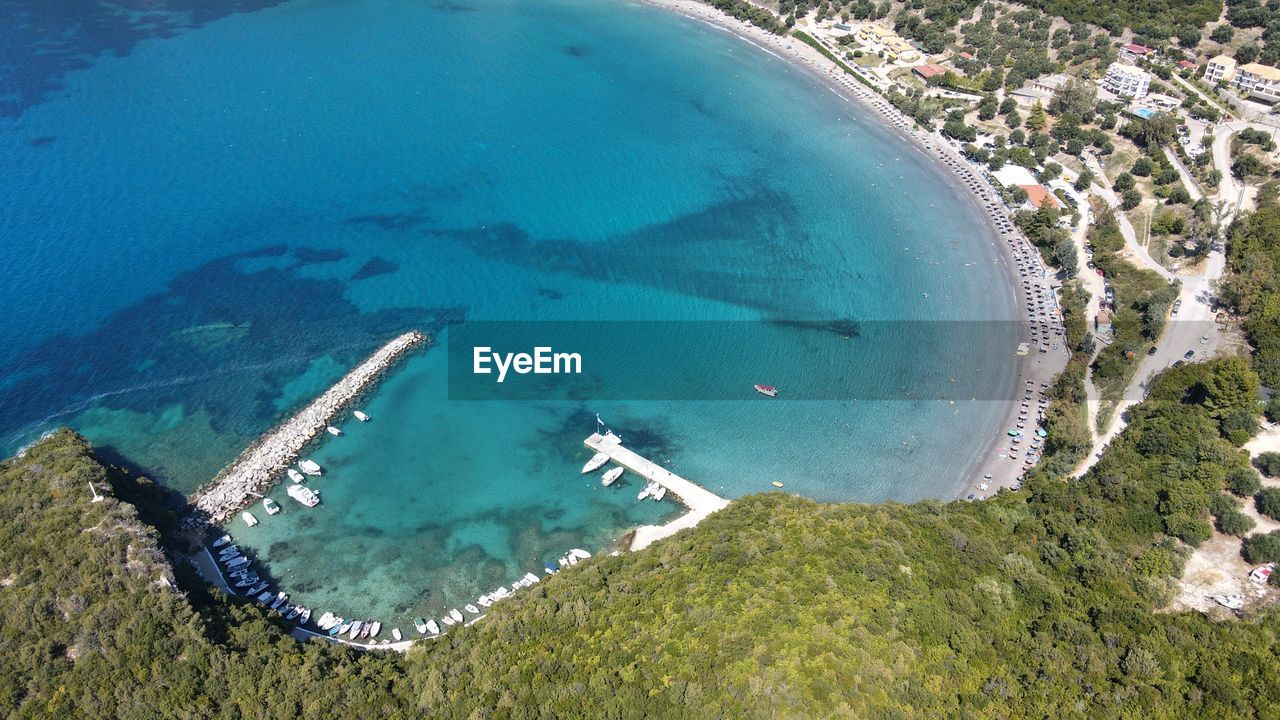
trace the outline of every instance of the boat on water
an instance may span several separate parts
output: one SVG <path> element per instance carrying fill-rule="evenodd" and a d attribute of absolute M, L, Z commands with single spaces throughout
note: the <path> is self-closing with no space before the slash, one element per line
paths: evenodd
<path fill-rule="evenodd" d="M 475 614 L 479 614 L 480 610 L 476 606 L 472 604 L 466 604 L 463 609 L 470 613 Z"/>
<path fill-rule="evenodd" d="M 298 606 L 293 606 L 285 615 L 286 620 L 290 620 L 291 621 L 297 618 L 301 613 L 301 608 Z"/>
<path fill-rule="evenodd" d="M 555 565 L 548 562 L 544 564 L 544 569 L 546 574 L 550 575 L 555 574 L 558 570 Z"/>
<path fill-rule="evenodd" d="M 260 603 L 265 605 L 273 596 L 269 591 L 266 591 L 257 596 L 257 601 Z"/>
<path fill-rule="evenodd" d="M 392 636 L 396 642 L 402 641 L 402 634 L 399 628 L 393 628 L 391 632 Z"/>
<path fill-rule="evenodd" d="M 427 630 L 427 622 L 423 617 L 418 617 L 413 619 L 413 623 L 416 630 L 421 634 L 425 634 Z"/>
<path fill-rule="evenodd" d="M 373 624 L 366 621 L 362 627 L 360 632 L 358 638 L 363 640 L 369 638 L 371 635 Z"/>
<path fill-rule="evenodd" d="M 1244 596 L 1237 594 L 1229 595 L 1216 595 L 1212 597 L 1217 603 L 1231 610 L 1239 610 L 1243 608 L 1244 604 Z"/>
<path fill-rule="evenodd" d="M 358 636 L 364 625 L 363 621 L 357 620 L 352 623 L 348 634 L 349 638 L 354 639 Z"/>
<path fill-rule="evenodd" d="M 562 557 L 558 559 L 558 563 L 561 568 L 565 567 L 569 565 L 568 559 L 566 557 Z"/>
<path fill-rule="evenodd" d="M 277 593 L 275 601 L 271 603 L 270 608 L 274 610 L 281 606 L 286 602 L 288 595 L 282 591 Z"/>
<path fill-rule="evenodd" d="M 771 398 L 777 397 L 778 391 L 774 386 L 759 384 L 753 386 L 756 392 Z"/>
<path fill-rule="evenodd" d="M 314 461 L 309 459 L 299 461 L 298 466 L 306 475 L 318 476 L 322 474 L 322 469 L 320 465 Z"/>
<path fill-rule="evenodd" d="M 234 586 L 243 588 L 250 587 L 260 581 L 260 578 L 256 575 L 251 575 L 238 579 Z"/>
<path fill-rule="evenodd" d="M 608 454 L 602 452 L 598 452 L 589 459 L 584 465 L 582 469 L 582 474 L 590 473 L 606 464 L 610 459 Z"/>
<path fill-rule="evenodd" d="M 260 581 L 258 584 L 248 590 L 245 594 L 251 596 L 264 591 L 268 587 L 268 583 L 264 581 Z"/>
<path fill-rule="evenodd" d="M 339 636 L 345 634 L 349 630 L 353 623 L 340 619 L 339 623 L 334 626 L 328 633 L 332 636 Z"/>
<path fill-rule="evenodd" d="M 667 489 L 665 486 L 661 486 L 652 494 L 652 498 L 656 501 L 661 501 L 665 496 Z"/>
<path fill-rule="evenodd" d="M 262 504 L 268 515 L 273 515 L 278 514 L 281 510 L 281 506 L 269 497 L 264 497 Z"/>
<path fill-rule="evenodd" d="M 369 638 L 375 638 L 379 633 L 381 629 L 381 625 L 380 621 L 374 621 L 368 634 Z"/>
<path fill-rule="evenodd" d="M 326 431 L 331 435 L 337 437 L 343 434 L 341 430 L 333 426 L 327 426 Z"/>
<path fill-rule="evenodd" d="M 226 545 L 232 541 L 230 534 L 225 534 L 213 541 L 211 547 L 215 549 L 222 547 Z"/>
<path fill-rule="evenodd" d="M 326 611 L 317 621 L 317 627 L 326 631 L 335 618 L 331 612 Z"/>
<path fill-rule="evenodd" d="M 427 631 L 434 635 L 438 635 L 441 633 L 441 629 L 434 619 L 429 619 L 426 623 Z"/>
<path fill-rule="evenodd" d="M 299 614 L 298 620 L 298 624 L 305 625 L 309 620 L 311 616 L 311 609 L 303 607 Z"/>
<path fill-rule="evenodd" d="M 363 412 L 358 410 L 357 410 L 352 413 L 358 420 L 362 422 L 366 422 L 370 420 L 370 416 Z"/>
<path fill-rule="evenodd" d="M 280 615 L 286 619 L 289 619 L 289 613 L 294 612 L 295 606 L 290 603 L 285 603 L 278 608 L 277 611 Z"/>
<path fill-rule="evenodd" d="M 227 568 L 233 568 L 248 564 L 250 559 L 244 556 L 239 556 L 227 563 Z"/>
<path fill-rule="evenodd" d="M 288 468 L 287 473 L 288 477 L 295 483 L 303 482 L 304 478 L 303 474 L 297 470 L 293 468 Z"/>
<path fill-rule="evenodd" d="M 625 470 L 623 467 L 619 466 L 606 471 L 602 477 L 602 485 L 607 487 L 612 485 L 618 478 L 622 476 Z"/>
<path fill-rule="evenodd" d="M 457 622 L 464 622 L 464 617 L 460 611 L 455 608 L 449 611 L 449 615 Z"/>
<path fill-rule="evenodd" d="M 660 486 L 655 482 L 650 481 L 637 495 L 637 500 L 643 500 L 655 493 Z"/>
<path fill-rule="evenodd" d="M 225 547 L 219 551 L 218 555 L 221 557 L 225 557 L 239 553 L 239 549 L 238 546 L 233 545 L 231 546 Z"/>
<path fill-rule="evenodd" d="M 258 521 L 249 511 L 245 511 L 241 513 L 241 517 L 247 526 L 252 527 L 257 525 Z"/>
<path fill-rule="evenodd" d="M 540 580 L 533 572 L 529 572 L 524 575 L 524 579 L 527 585 L 532 585 L 532 584 L 540 582 Z"/>
<path fill-rule="evenodd" d="M 313 507 L 320 503 L 320 499 L 317 493 L 307 486 L 299 484 L 289 485 L 286 491 L 288 495 L 296 501 L 308 507 Z"/>
<path fill-rule="evenodd" d="M 592 557 L 591 553 L 585 550 L 579 548 L 575 548 L 570 550 L 569 556 L 584 560 Z"/>
<path fill-rule="evenodd" d="M 562 558 L 565 565 L 570 566 L 576 565 L 579 560 L 576 556 L 569 555 Z"/>
<path fill-rule="evenodd" d="M 456 621 L 454 621 L 450 616 L 446 615 L 442 616 L 441 620 L 446 626 L 450 626 L 454 625 Z"/>

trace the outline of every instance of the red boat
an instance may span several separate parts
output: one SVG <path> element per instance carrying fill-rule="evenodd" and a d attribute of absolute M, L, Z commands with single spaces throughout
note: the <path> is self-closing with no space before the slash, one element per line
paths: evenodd
<path fill-rule="evenodd" d="M 777 389 L 775 387 L 761 384 L 755 384 L 754 389 L 761 394 L 770 397 L 777 397 L 778 393 Z"/>

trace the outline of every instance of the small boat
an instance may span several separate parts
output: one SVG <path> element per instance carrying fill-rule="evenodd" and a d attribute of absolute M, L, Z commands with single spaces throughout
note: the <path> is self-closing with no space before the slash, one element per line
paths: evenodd
<path fill-rule="evenodd" d="M 357 620 L 352 623 L 348 636 L 352 639 L 354 639 L 358 636 L 364 625 L 363 621 Z"/>
<path fill-rule="evenodd" d="M 427 630 L 427 622 L 423 617 L 414 618 L 413 623 L 416 630 L 421 634 L 425 634 Z"/>
<path fill-rule="evenodd" d="M 784 487 L 784 483 L 777 481 L 773 481 L 771 484 L 775 487 L 780 488 Z"/>
<path fill-rule="evenodd" d="M 477 603 L 482 607 L 487 608 L 491 606 L 493 601 L 486 595 L 482 595 L 477 599 Z"/>
<path fill-rule="evenodd" d="M 480 610 L 474 605 L 470 604 L 466 604 L 463 609 L 468 612 L 474 614 L 479 614 Z"/>
<path fill-rule="evenodd" d="M 399 628 L 393 628 L 391 632 L 392 636 L 396 642 L 402 641 L 402 634 Z"/>
<path fill-rule="evenodd" d="M 368 415 L 361 411 L 357 410 L 352 413 L 358 420 L 362 422 L 366 422 L 372 419 Z"/>
<path fill-rule="evenodd" d="M 576 565 L 579 560 L 576 556 L 569 555 L 564 558 L 567 565 L 571 566 Z"/>
<path fill-rule="evenodd" d="M 317 627 L 326 631 L 335 618 L 331 612 L 326 611 L 317 621 Z"/>
<path fill-rule="evenodd" d="M 426 621 L 426 625 L 428 632 L 434 635 L 439 635 L 441 631 L 439 626 L 434 619 L 430 619 Z"/>
<path fill-rule="evenodd" d="M 220 558 L 224 558 L 238 554 L 240 553 L 238 546 L 233 545 L 224 548 L 220 550 L 218 554 Z"/>
<path fill-rule="evenodd" d="M 257 525 L 258 521 L 249 511 L 245 511 L 241 513 L 241 517 L 247 526 L 252 527 Z"/>
<path fill-rule="evenodd" d="M 652 495 L 652 498 L 656 501 L 661 501 L 664 497 L 667 491 L 667 487 L 663 486 L 657 489 Z"/>
<path fill-rule="evenodd" d="M 559 570 L 553 564 L 549 563 L 545 563 L 544 567 L 545 571 L 548 575 L 554 574 Z"/>
<path fill-rule="evenodd" d="M 317 463 L 309 459 L 299 461 L 298 466 L 306 475 L 319 476 L 323 473 L 321 466 Z"/>
<path fill-rule="evenodd" d="M 446 626 L 451 626 L 455 624 L 455 622 L 450 616 L 446 615 L 441 617 L 441 621 L 445 623 Z"/>
<path fill-rule="evenodd" d="M 276 609 L 286 602 L 288 595 L 282 591 L 277 593 L 275 601 L 271 603 L 270 608 L 274 610 Z"/>
<path fill-rule="evenodd" d="M 263 499 L 262 504 L 268 515 L 273 515 L 278 514 L 281 510 L 280 505 L 271 499 L 268 497 Z"/>
<path fill-rule="evenodd" d="M 608 454 L 602 452 L 598 452 L 591 457 L 584 465 L 582 469 L 582 474 L 590 473 L 606 464 L 610 459 Z"/>
<path fill-rule="evenodd" d="M 559 566 L 563 568 L 569 565 L 569 563 L 566 557 L 560 557 L 558 561 Z"/>
<path fill-rule="evenodd" d="M 229 534 L 224 534 L 213 542 L 211 547 L 215 549 L 219 548 L 226 545 L 231 542 L 232 538 Z"/>
<path fill-rule="evenodd" d="M 771 398 L 777 397 L 778 393 L 777 389 L 773 386 L 758 384 L 753 386 L 756 392 Z"/>
<path fill-rule="evenodd" d="M 645 499 L 655 492 L 659 487 L 658 483 L 650 482 L 637 494 L 637 500 L 641 500 Z"/>
<path fill-rule="evenodd" d="M 241 566 L 246 564 L 249 562 L 248 558 L 243 556 L 239 556 L 227 563 L 227 568 L 233 568 Z"/>
<path fill-rule="evenodd" d="M 591 553 L 582 549 L 574 548 L 569 552 L 569 556 L 584 560 L 592 557 Z"/>
<path fill-rule="evenodd" d="M 286 612 L 283 611 L 286 619 L 291 621 L 297 618 L 300 613 L 301 613 L 301 609 L 297 606 L 293 606 Z"/>
<path fill-rule="evenodd" d="M 462 614 L 455 608 L 449 611 L 449 616 L 456 622 L 463 622 L 464 618 Z"/>
<path fill-rule="evenodd" d="M 294 468 L 290 468 L 286 470 L 288 476 L 293 482 L 298 483 L 303 482 L 304 478 L 303 474 Z"/>
<path fill-rule="evenodd" d="M 329 434 L 335 437 L 342 436 L 342 431 L 337 428 L 329 425 L 326 429 Z"/>
<path fill-rule="evenodd" d="M 526 585 L 531 585 L 539 582 L 541 580 L 533 573 L 529 572 L 524 575 L 524 580 L 526 581 Z"/>
<path fill-rule="evenodd" d="M 376 637 L 379 633 L 381 629 L 381 625 L 380 621 L 374 621 L 368 635 L 371 639 L 372 638 Z"/>
<path fill-rule="evenodd" d="M 250 575 L 238 580 L 235 585 L 237 587 L 245 588 L 253 586 L 261 580 L 257 575 Z"/>
<path fill-rule="evenodd" d="M 1239 610 L 1243 608 L 1244 604 L 1244 599 L 1243 595 L 1234 594 L 1230 595 L 1216 595 L 1212 597 L 1217 603 L 1231 610 Z"/>
<path fill-rule="evenodd" d="M 268 587 L 268 583 L 264 581 L 260 581 L 258 584 L 248 590 L 245 594 L 251 596 L 262 592 Z"/>
<path fill-rule="evenodd" d="M 308 507 L 313 507 L 320 503 L 320 499 L 317 493 L 307 486 L 299 484 L 289 485 L 286 491 L 289 496 L 298 502 Z"/>
<path fill-rule="evenodd" d="M 360 632 L 358 636 L 359 639 L 366 639 L 370 637 L 372 632 L 373 627 L 373 623 L 366 621 L 362 627 Z"/>
<path fill-rule="evenodd" d="M 264 592 L 257 596 L 257 601 L 260 603 L 265 605 L 273 596 L 269 592 Z"/>
<path fill-rule="evenodd" d="M 622 476 L 625 471 L 624 467 L 616 467 L 609 470 L 602 475 L 602 485 L 607 487 L 612 485 L 618 478 Z"/>
<path fill-rule="evenodd" d="M 351 627 L 353 623 L 340 620 L 341 621 L 328 631 L 331 636 L 340 636 L 346 633 Z"/>
<path fill-rule="evenodd" d="M 303 607 L 299 613 L 298 622 L 301 625 L 305 625 L 309 620 L 311 616 L 311 609 Z"/>

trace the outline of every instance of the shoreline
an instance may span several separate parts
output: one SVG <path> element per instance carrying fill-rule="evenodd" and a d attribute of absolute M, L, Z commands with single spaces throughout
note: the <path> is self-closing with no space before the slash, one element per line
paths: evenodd
<path fill-rule="evenodd" d="M 960 186 L 952 186 L 986 218 L 987 238 L 995 248 L 996 258 L 1005 268 L 1013 295 L 1015 320 L 1028 326 L 1020 340 L 1031 346 L 1027 356 L 1014 355 L 1009 396 L 1002 424 L 994 428 L 993 438 L 973 453 L 951 499 L 981 499 L 995 494 L 1000 488 L 1019 487 L 1023 473 L 1035 466 L 1025 464 L 1025 455 L 1013 447 L 1005 430 L 1021 425 L 1029 437 L 1039 425 L 1034 421 L 1045 408 L 1041 393 L 1066 366 L 1070 354 L 1060 345 L 1066 341 L 1053 273 L 1047 270 L 1036 248 L 1013 225 L 1002 201 L 982 172 L 935 133 L 924 134 L 915 130 L 915 120 L 902 114 L 883 97 L 861 83 L 809 45 L 789 36 L 775 35 L 696 0 L 638 0 L 641 4 L 678 15 L 731 35 L 822 80 L 824 86 L 845 101 L 869 112 L 881 126 L 929 158 L 938 172 L 960 182 Z M 1048 341 L 1049 351 L 1039 352 L 1038 341 Z"/>

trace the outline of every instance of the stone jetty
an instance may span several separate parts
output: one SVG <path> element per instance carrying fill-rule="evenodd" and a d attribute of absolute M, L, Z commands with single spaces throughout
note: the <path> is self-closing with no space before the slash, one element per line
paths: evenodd
<path fill-rule="evenodd" d="M 406 352 L 428 341 L 428 337 L 421 332 L 411 331 L 395 338 L 380 348 L 323 394 L 300 411 L 255 442 L 234 461 L 191 498 L 187 523 L 194 527 L 207 524 L 222 524 L 253 502 L 281 476 L 288 467 L 297 461 L 299 454 L 306 445 L 325 431 L 326 426 Z"/>

